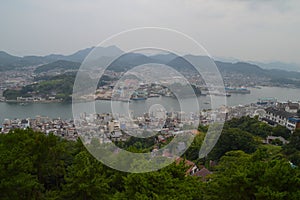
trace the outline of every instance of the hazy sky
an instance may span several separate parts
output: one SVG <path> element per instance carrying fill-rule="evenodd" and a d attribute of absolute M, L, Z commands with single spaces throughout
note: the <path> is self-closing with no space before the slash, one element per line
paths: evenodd
<path fill-rule="evenodd" d="M 80 49 L 96 45 L 103 40 L 113 34 L 132 28 L 144 26 L 159 26 L 178 30 L 191 36 L 204 46 L 212 56 L 233 57 L 245 60 L 270 61 L 300 62 L 300 0 L 294 0 L 104 0 L 2 0 L 0 4 L 0 49 L 16 55 L 27 55 L 31 54 L 42 55 L 53 53 L 69 54 Z"/>

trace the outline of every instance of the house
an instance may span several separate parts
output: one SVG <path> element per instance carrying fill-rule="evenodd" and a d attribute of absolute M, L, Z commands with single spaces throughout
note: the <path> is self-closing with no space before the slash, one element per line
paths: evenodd
<path fill-rule="evenodd" d="M 268 97 L 264 98 L 259 98 L 257 104 L 258 105 L 262 106 L 266 106 L 270 107 L 268 106 L 273 106 L 277 103 L 277 99 L 273 97 Z"/>
<path fill-rule="evenodd" d="M 189 167 L 187 171 L 186 172 L 187 175 L 201 177 L 201 180 L 206 182 L 208 174 L 209 175 L 213 173 L 211 172 L 203 166 L 198 167 L 195 163 L 188 160 L 185 160 L 181 158 L 177 158 L 176 160 L 176 164 L 178 164 L 184 161 L 184 165 L 188 167 Z"/>
<path fill-rule="evenodd" d="M 27 119 L 22 119 L 20 124 L 20 128 L 27 129 L 25 128 L 30 128 L 30 121 Z"/>
<path fill-rule="evenodd" d="M 268 144 L 272 144 L 273 141 L 278 140 L 282 142 L 282 144 L 286 144 L 289 142 L 282 137 L 280 136 L 269 136 L 266 138 L 267 139 L 263 141 L 263 143 Z"/>
<path fill-rule="evenodd" d="M 277 103 L 276 107 L 281 110 L 285 110 L 286 112 L 295 113 L 299 110 L 300 107 L 299 102 L 293 102 L 290 101 L 286 102 L 281 102 Z"/>
<path fill-rule="evenodd" d="M 275 125 L 280 124 L 278 125 L 286 126 L 289 118 L 294 117 L 295 114 L 293 113 L 288 112 L 284 110 L 272 107 L 270 107 L 265 109 L 266 113 L 262 120 L 267 122 L 272 125 Z"/>
<path fill-rule="evenodd" d="M 164 138 L 162 135 L 158 135 L 157 138 L 159 142 L 164 143 L 166 142 L 165 136 Z"/>
<path fill-rule="evenodd" d="M 122 136 L 123 136 L 122 132 L 120 131 L 114 131 L 110 133 L 109 136 L 111 139 L 111 140 L 116 141 L 120 141 Z"/>
<path fill-rule="evenodd" d="M 201 177 L 202 182 L 203 181 L 207 181 L 207 176 L 213 173 L 211 172 L 206 168 L 204 166 L 203 168 L 196 172 L 191 176 L 194 176 Z"/>
<path fill-rule="evenodd" d="M 288 119 L 286 127 L 290 130 L 293 131 L 298 128 L 300 128 L 300 118 L 298 117 L 293 117 Z"/>
<path fill-rule="evenodd" d="M 120 122 L 116 120 L 113 120 L 108 123 L 109 132 L 118 131 L 120 130 Z"/>
<path fill-rule="evenodd" d="M 299 103 L 288 102 L 286 106 L 285 107 L 285 111 L 288 112 L 293 113 L 297 113 L 297 112 L 299 109 Z"/>
<path fill-rule="evenodd" d="M 186 172 L 187 176 L 188 174 L 191 175 L 198 171 L 199 170 L 195 163 L 194 162 L 178 157 L 180 158 L 175 159 L 177 160 L 175 161 L 177 165 L 181 163 L 182 162 L 184 162 L 184 165 L 187 167 L 189 167 L 187 171 Z"/>
<path fill-rule="evenodd" d="M 187 148 L 185 143 L 183 142 L 178 142 L 177 148 L 177 152 L 180 153 L 184 153 L 184 152 Z"/>
<path fill-rule="evenodd" d="M 164 149 L 162 155 L 163 157 L 172 158 L 173 156 L 173 154 L 168 150 L 170 149 Z"/>

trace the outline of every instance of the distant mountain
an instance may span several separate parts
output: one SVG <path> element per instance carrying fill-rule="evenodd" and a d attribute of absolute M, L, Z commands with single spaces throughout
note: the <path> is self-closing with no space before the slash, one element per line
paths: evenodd
<path fill-rule="evenodd" d="M 169 53 L 171 54 L 158 54 L 149 56 L 150 58 L 158 61 L 161 63 L 167 64 L 168 63 L 179 56 L 176 55 L 174 54 Z"/>
<path fill-rule="evenodd" d="M 249 76 L 252 77 L 265 78 L 263 79 L 269 80 L 275 85 L 281 86 L 284 85 L 292 85 L 300 87 L 300 72 L 280 70 L 278 69 L 264 69 L 256 65 L 245 62 L 234 62 L 236 63 L 227 62 L 215 61 L 216 66 L 222 75 L 227 74 L 240 74 L 247 77 Z M 179 71 L 188 71 L 191 73 L 197 73 L 192 65 L 188 61 L 188 60 L 200 65 L 200 69 L 202 65 L 203 66 L 211 66 L 212 61 L 209 57 L 205 56 L 196 56 L 188 55 L 183 57 L 178 57 L 170 61 L 168 64 L 174 68 Z"/>
<path fill-rule="evenodd" d="M 42 59 L 52 62 L 54 61 L 63 60 L 77 62 L 82 62 L 85 58 L 93 49 L 93 47 L 92 47 L 90 48 L 89 48 L 81 50 L 78 51 L 73 54 L 65 56 L 66 55 L 56 54 L 52 54 L 42 57 Z"/>
<path fill-rule="evenodd" d="M 61 60 L 81 63 L 92 50 L 94 50 L 92 54 L 101 54 L 101 55 L 110 57 L 112 56 L 119 55 L 123 52 L 118 47 L 112 46 L 108 46 L 110 47 L 93 47 L 84 49 L 76 52 L 70 55 L 53 54 L 45 56 L 25 56 L 23 57 L 13 56 L 3 51 L 0 51 L 0 71 L 12 70 L 18 68 L 22 68 L 30 66 L 35 66 L 42 65 L 50 63 Z"/>
<path fill-rule="evenodd" d="M 13 56 L 3 51 L 0 51 L 0 71 L 10 70 L 11 69 L 15 68 L 15 63 L 18 63 L 19 62 L 21 58 L 16 56 Z"/>
<path fill-rule="evenodd" d="M 295 71 L 300 72 L 300 64 L 291 63 L 277 62 L 273 62 L 267 63 L 257 62 L 249 61 L 249 63 L 252 63 L 257 65 L 265 69 L 275 69 L 289 71 Z"/>
<path fill-rule="evenodd" d="M 178 57 L 170 61 L 168 64 L 169 65 L 180 71 L 195 71 L 195 70 L 192 64 L 194 64 L 200 67 L 200 70 L 206 68 L 204 67 L 209 67 L 215 64 L 220 72 L 223 73 L 237 73 L 246 75 L 250 75 L 263 76 L 267 74 L 267 72 L 261 68 L 259 66 L 243 62 L 238 62 L 234 63 L 217 61 L 213 61 L 210 57 L 206 56 L 201 56 L 187 55 L 183 57 Z M 189 61 L 191 62 L 193 63 L 189 63 Z"/>
<path fill-rule="evenodd" d="M 249 76 L 266 76 L 268 72 L 258 66 L 256 65 L 251 64 L 243 62 L 229 63 L 225 62 L 215 61 L 216 64 L 221 73 L 227 72 L 228 73 L 236 73 L 243 74 Z"/>
<path fill-rule="evenodd" d="M 111 57 L 122 54 L 124 52 L 115 46 L 109 46 L 107 47 L 94 47 L 88 48 L 81 50 L 78 51 L 73 54 L 65 56 L 64 55 L 56 54 L 52 54 L 44 57 L 47 59 L 53 61 L 62 60 L 77 62 L 83 62 L 86 57 L 92 52 L 92 56 L 95 55 L 99 55 L 107 57 Z"/>
<path fill-rule="evenodd" d="M 229 57 L 213 57 L 213 58 L 215 61 L 226 62 L 232 63 L 241 62 L 241 60 L 235 58 Z"/>
<path fill-rule="evenodd" d="M 103 57 L 113 57 L 123 54 L 123 51 L 122 50 L 115 46 L 110 46 L 106 47 L 97 47 L 93 49 L 93 54 L 97 55 L 101 55 Z"/>
<path fill-rule="evenodd" d="M 224 62 L 235 63 L 239 62 L 243 62 L 253 64 L 258 66 L 264 69 L 275 69 L 289 71 L 295 71 L 300 72 L 300 64 L 294 63 L 288 63 L 276 61 L 274 62 L 260 62 L 248 60 L 242 60 L 230 57 L 214 57 L 214 60 Z"/>
<path fill-rule="evenodd" d="M 59 60 L 57 61 L 40 66 L 36 68 L 35 73 L 39 73 L 51 71 L 59 71 L 74 70 L 78 70 L 81 64 L 82 63 L 69 61 L 63 60 Z"/>
<path fill-rule="evenodd" d="M 145 64 L 150 63 L 161 63 L 161 62 L 145 55 L 137 53 L 128 53 L 121 56 L 113 62 L 111 64 L 109 67 L 110 70 L 121 71 L 125 71 L 130 69 L 136 66 Z"/>
<path fill-rule="evenodd" d="M 187 61 L 184 57 L 177 57 L 167 63 L 167 65 L 171 66 L 172 67 L 178 71 L 195 71 L 195 70 L 192 64 Z"/>
<path fill-rule="evenodd" d="M 55 70 L 60 71 L 77 70 L 86 57 L 89 56 L 90 66 L 93 67 L 101 66 L 111 63 L 109 69 L 117 71 L 126 71 L 136 66 L 151 63 L 166 64 L 181 72 L 197 73 L 191 64 L 200 64 L 201 67 L 209 67 L 213 63 L 212 59 L 206 56 L 202 56 L 186 55 L 182 57 L 172 54 L 160 54 L 147 56 L 139 53 L 129 53 L 123 54 L 124 52 L 115 46 L 111 46 L 107 47 L 93 47 L 81 50 L 69 55 L 52 54 L 45 56 L 28 56 L 22 57 L 14 56 L 0 50 L 0 71 L 25 68 L 29 66 L 33 66 L 37 67 L 35 71 L 37 73 L 46 72 Z M 281 83 L 285 84 L 298 85 L 300 86 L 300 72 L 298 72 L 296 64 L 272 63 L 267 64 L 261 63 L 256 64 L 253 62 L 234 62 L 214 61 L 222 75 L 223 74 L 237 73 L 246 76 L 265 78 L 279 84 Z M 121 56 L 117 59 L 113 60 L 116 56 Z M 293 71 L 285 71 L 290 69 L 296 69 Z M 274 69 L 279 67 L 284 69 Z M 193 61 L 190 63 L 186 60 Z M 288 65 L 289 67 L 283 68 Z"/>
<path fill-rule="evenodd" d="M 83 62 L 83 61 L 86 57 L 94 48 L 95 47 L 90 47 L 92 48 L 88 48 L 81 50 L 80 50 L 73 54 L 66 56 L 65 55 L 63 59 L 66 60 L 76 62 L 81 62 L 79 63 Z"/>
<path fill-rule="evenodd" d="M 16 56 L 13 56 L 3 51 L 0 51 L 0 55 L 1 65 L 8 65 L 14 63 L 14 62 L 18 62 L 21 58 Z"/>

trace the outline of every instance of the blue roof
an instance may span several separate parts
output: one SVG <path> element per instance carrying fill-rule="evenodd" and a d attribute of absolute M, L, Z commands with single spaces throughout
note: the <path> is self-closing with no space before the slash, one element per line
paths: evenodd
<path fill-rule="evenodd" d="M 300 118 L 289 118 L 288 120 L 293 122 L 297 122 L 296 123 L 300 122 Z"/>
<path fill-rule="evenodd" d="M 273 101 L 276 101 L 276 98 L 272 97 L 262 97 L 264 98 L 260 98 L 257 100 L 264 101 L 271 101 L 269 100 Z"/>

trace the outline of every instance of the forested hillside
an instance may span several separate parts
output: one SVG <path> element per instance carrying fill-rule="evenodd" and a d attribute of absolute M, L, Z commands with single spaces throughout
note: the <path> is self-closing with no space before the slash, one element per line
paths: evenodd
<path fill-rule="evenodd" d="M 291 143 L 283 146 L 277 145 L 263 145 L 261 139 L 264 135 L 275 134 L 286 134 L 284 129 L 265 126 L 255 119 L 246 117 L 241 119 L 236 119 L 226 123 L 224 130 L 219 141 L 207 158 L 199 160 L 196 156 L 205 135 L 206 127 L 199 126 L 200 133 L 184 156 L 181 164 L 173 164 L 158 171 L 140 174 L 124 173 L 107 167 L 90 155 L 80 141 L 68 141 L 51 134 L 47 136 L 42 133 L 38 133 L 31 130 L 16 130 L 7 134 L 0 135 L 0 199 L 196 199 L 300 199 L 300 169 L 296 166 L 299 162 L 300 151 L 299 147 L 300 130 L 291 135 L 286 135 Z M 213 173 L 206 177 L 205 181 L 199 177 L 190 176 L 186 172 L 189 167 L 184 164 L 184 160 L 192 160 L 198 165 L 205 165 Z M 133 139 L 119 146 L 132 152 L 149 151 L 152 144 L 149 140 L 136 140 Z M 216 165 L 209 165 L 211 159 L 215 161 Z M 145 146 L 143 142 L 150 144 Z M 292 159 L 294 164 L 289 163 Z"/>

